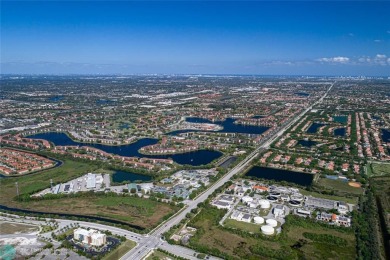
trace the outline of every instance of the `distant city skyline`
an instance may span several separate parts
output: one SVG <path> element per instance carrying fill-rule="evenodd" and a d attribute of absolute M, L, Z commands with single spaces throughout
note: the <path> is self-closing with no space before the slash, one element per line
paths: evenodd
<path fill-rule="evenodd" d="M 242 74 L 261 75 L 390 76 L 390 20 L 388 16 L 390 2 L 362 2 L 358 1 L 334 2 L 222 2 L 189 2 L 185 1 L 167 2 L 116 2 L 92 1 L 70 2 L 1 1 L 1 73 L 6 74 Z"/>

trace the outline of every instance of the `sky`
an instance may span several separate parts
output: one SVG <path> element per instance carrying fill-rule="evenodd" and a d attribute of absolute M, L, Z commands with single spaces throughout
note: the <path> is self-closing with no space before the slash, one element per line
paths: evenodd
<path fill-rule="evenodd" d="M 61 1 L 1 1 L 1 74 L 26 74 L 220 74 L 299 75 L 390 76 L 390 2 L 364 1 L 322 2 L 318 1 L 288 2 L 247 1 L 200 1 L 196 2 L 186 1 L 117 1 Z"/>

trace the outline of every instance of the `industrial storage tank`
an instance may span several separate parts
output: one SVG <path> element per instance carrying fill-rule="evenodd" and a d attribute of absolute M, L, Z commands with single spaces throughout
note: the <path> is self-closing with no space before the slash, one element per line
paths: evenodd
<path fill-rule="evenodd" d="M 255 217 L 254 218 L 254 222 L 257 224 L 263 224 L 264 222 L 264 218 L 260 217 L 261 216 L 257 216 Z"/>
<path fill-rule="evenodd" d="M 303 201 L 304 198 L 303 195 L 299 194 L 295 194 L 291 196 L 291 200 L 298 201 Z"/>
<path fill-rule="evenodd" d="M 268 235 L 273 235 L 274 233 L 274 228 L 268 225 L 265 225 L 261 227 L 261 230 L 263 234 Z"/>
<path fill-rule="evenodd" d="M 266 224 L 272 227 L 276 227 L 277 225 L 277 221 L 274 219 L 267 219 L 266 222 Z"/>
<path fill-rule="evenodd" d="M 270 208 L 270 202 L 267 200 L 259 200 L 259 204 L 262 209 L 266 209 Z"/>

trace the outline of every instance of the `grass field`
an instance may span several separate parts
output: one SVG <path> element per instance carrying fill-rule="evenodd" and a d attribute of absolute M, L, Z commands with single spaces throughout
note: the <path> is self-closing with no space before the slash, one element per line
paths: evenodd
<path fill-rule="evenodd" d="M 124 242 L 117 248 L 116 249 L 105 256 L 104 255 L 103 260 L 115 260 L 119 259 L 124 255 L 130 250 L 136 246 L 136 242 L 129 240 L 127 240 Z"/>
<path fill-rule="evenodd" d="M 17 223 L 4 222 L 0 222 L 0 235 L 10 234 L 29 233 L 39 231 L 39 227 L 34 225 L 21 224 Z"/>
<path fill-rule="evenodd" d="M 365 167 L 367 167 L 366 172 L 369 177 L 379 176 L 390 175 L 390 164 L 382 163 L 378 163 L 372 162 L 374 163 L 370 163 Z"/>
<path fill-rule="evenodd" d="M 288 228 L 282 230 L 282 234 L 273 238 L 265 237 L 260 234 L 247 235 L 240 232 L 233 232 L 218 225 L 219 218 L 224 215 L 224 211 L 207 206 L 190 222 L 189 226 L 195 226 L 198 230 L 194 237 L 190 239 L 190 245 L 201 252 L 206 251 L 216 254 L 225 259 L 355 259 L 355 237 L 352 229 L 348 231 L 336 229 L 327 226 L 323 226 L 315 222 L 311 222 L 305 227 L 307 220 L 301 219 L 289 222 Z M 313 233 L 317 235 L 324 236 L 328 235 L 342 239 L 346 244 L 341 246 L 330 242 L 321 242 L 308 239 L 302 234 L 306 232 Z M 300 220 L 303 220 L 303 226 Z"/>
<path fill-rule="evenodd" d="M 170 256 L 162 252 L 157 250 L 153 250 L 152 253 L 144 260 L 164 260 L 168 259 L 177 260 L 177 258 L 175 257 Z"/>
<path fill-rule="evenodd" d="M 335 180 L 324 178 L 320 178 L 318 182 L 318 185 L 330 190 L 334 190 L 340 193 L 348 193 L 356 195 L 360 195 L 363 193 L 363 189 L 350 186 L 348 183 L 340 180 Z"/>

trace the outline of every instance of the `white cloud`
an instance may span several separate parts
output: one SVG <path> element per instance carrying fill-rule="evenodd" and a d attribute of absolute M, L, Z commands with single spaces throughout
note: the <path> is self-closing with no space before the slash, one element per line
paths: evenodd
<path fill-rule="evenodd" d="M 373 41 L 376 43 L 378 43 L 383 42 L 381 40 L 377 39 Z"/>
<path fill-rule="evenodd" d="M 353 57 L 351 58 L 339 56 L 335 57 L 328 57 L 316 59 L 315 61 L 324 64 L 324 63 L 333 64 L 341 64 L 356 65 L 360 65 L 385 66 L 390 65 L 390 58 L 388 55 L 384 54 L 377 54 L 374 56 L 367 56 Z"/>
<path fill-rule="evenodd" d="M 317 59 L 317 61 L 331 63 L 348 63 L 350 60 L 351 59 L 347 57 L 337 56 L 338 57 L 323 58 Z"/>
<path fill-rule="evenodd" d="M 387 56 L 383 54 L 377 54 L 375 58 L 378 59 L 385 59 Z"/>

